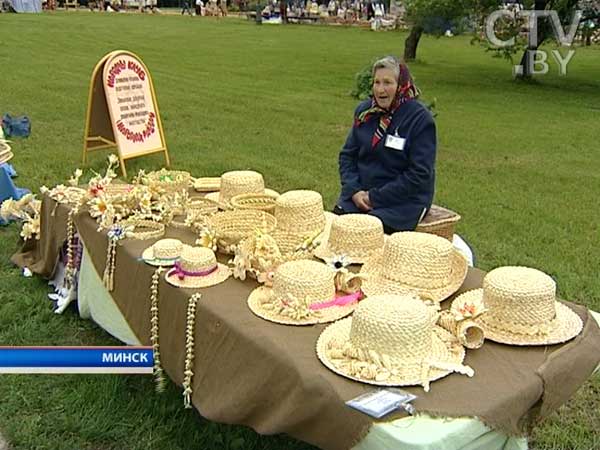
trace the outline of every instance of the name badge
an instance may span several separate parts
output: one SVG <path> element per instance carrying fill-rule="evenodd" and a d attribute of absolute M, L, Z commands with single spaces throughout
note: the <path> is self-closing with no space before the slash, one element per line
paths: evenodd
<path fill-rule="evenodd" d="M 386 137 L 385 146 L 400 151 L 404 149 L 406 139 L 398 136 L 391 135 L 387 135 Z"/>

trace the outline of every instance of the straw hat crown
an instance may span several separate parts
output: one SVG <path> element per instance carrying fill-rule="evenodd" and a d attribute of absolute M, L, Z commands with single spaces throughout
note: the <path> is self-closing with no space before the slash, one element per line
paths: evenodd
<path fill-rule="evenodd" d="M 179 257 L 182 251 L 183 246 L 182 242 L 177 239 L 172 239 L 168 238 L 166 239 L 162 239 L 156 242 L 152 247 L 153 257 L 157 259 L 173 259 Z"/>
<path fill-rule="evenodd" d="M 430 308 L 418 299 L 410 296 L 385 295 L 367 298 L 360 303 L 353 316 L 350 334 L 350 342 L 356 348 L 368 351 L 374 351 L 381 355 L 388 355 L 394 364 L 403 364 L 420 363 L 430 354 L 434 325 L 434 315 Z"/>
<path fill-rule="evenodd" d="M 217 265 L 217 261 L 214 252 L 210 249 L 203 247 L 199 247 L 185 246 L 181 254 L 180 267 L 187 272 L 200 272 L 211 269 Z"/>
<path fill-rule="evenodd" d="M 514 323 L 526 326 L 540 325 L 549 322 L 555 318 L 556 283 L 550 276 L 536 269 L 524 267 L 509 267 L 496 268 L 488 273 L 484 279 L 483 288 L 483 298 L 485 306 L 488 310 L 489 319 L 502 323 Z"/>
<path fill-rule="evenodd" d="M 293 191 L 289 191 L 279 196 L 276 202 L 274 214 L 277 220 L 278 228 L 283 231 L 302 233 L 308 235 L 322 232 L 325 226 L 326 220 L 323 208 L 323 203 L 322 196 L 318 192 L 307 190 L 297 190 Z"/>
<path fill-rule="evenodd" d="M 263 176 L 258 172 L 247 170 L 242 170 L 240 171 L 232 171 L 224 173 L 221 177 L 221 183 L 219 197 L 219 202 L 224 203 L 229 202 L 232 197 L 240 194 L 255 193 L 264 193 L 265 187 Z"/>
<path fill-rule="evenodd" d="M 384 234 L 383 225 L 380 219 L 374 216 L 363 214 L 347 214 L 338 216 L 332 221 L 330 230 L 326 241 L 315 251 L 315 255 L 321 258 L 330 258 L 336 255 L 345 255 L 351 262 L 362 263 L 366 259 L 382 249 L 384 245 Z"/>
<path fill-rule="evenodd" d="M 315 261 L 308 260 L 288 261 L 277 268 L 273 280 L 273 289 L 272 294 L 275 298 L 286 301 L 290 296 L 300 299 L 308 298 L 311 303 L 318 303 L 331 301 L 335 296 L 334 272 L 323 264 Z"/>

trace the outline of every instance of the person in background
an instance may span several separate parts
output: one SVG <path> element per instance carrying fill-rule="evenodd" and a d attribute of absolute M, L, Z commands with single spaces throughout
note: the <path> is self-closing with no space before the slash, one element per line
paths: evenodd
<path fill-rule="evenodd" d="M 339 214 L 352 213 L 364 213 L 376 216 L 382 220 L 386 233 L 413 230 L 431 206 L 434 197 L 436 151 L 437 147 L 435 122 L 429 110 L 417 100 L 419 92 L 414 83 L 407 66 L 392 55 L 376 61 L 372 69 L 373 80 L 372 97 L 357 106 L 354 116 L 354 123 L 339 156 L 339 170 L 341 181 L 341 193 L 333 213 Z"/>

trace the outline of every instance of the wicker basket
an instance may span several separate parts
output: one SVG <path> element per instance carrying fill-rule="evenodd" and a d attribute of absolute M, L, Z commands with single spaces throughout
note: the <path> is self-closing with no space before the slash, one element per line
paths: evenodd
<path fill-rule="evenodd" d="M 221 181 L 221 177 L 202 177 L 193 179 L 193 185 L 195 190 L 199 192 L 214 192 L 220 190 Z"/>
<path fill-rule="evenodd" d="M 432 206 L 426 215 L 416 227 L 415 231 L 428 233 L 437 235 L 446 239 L 452 242 L 456 226 L 456 224 L 460 221 L 461 217 L 459 214 L 453 211 L 437 205 L 432 205 Z"/>
<path fill-rule="evenodd" d="M 248 236 L 256 230 L 260 229 L 268 233 L 272 232 L 275 228 L 277 222 L 274 216 L 263 211 L 253 210 L 233 210 L 219 212 L 211 216 L 207 220 L 207 225 L 215 231 L 219 245 L 219 249 L 227 253 L 231 251 L 230 247 L 236 245 L 243 239 Z"/>
<path fill-rule="evenodd" d="M 188 205 L 188 209 L 203 215 L 209 215 L 218 212 L 219 207 L 218 203 L 214 201 L 204 197 L 193 197 Z"/>
<path fill-rule="evenodd" d="M 273 214 L 278 195 L 266 193 L 262 194 L 252 193 L 244 194 L 237 195 L 231 198 L 230 203 L 233 209 L 254 210 L 258 210 L 267 212 Z"/>
<path fill-rule="evenodd" d="M 191 177 L 189 172 L 181 171 L 167 170 L 163 168 L 161 170 L 152 172 L 147 175 L 147 183 L 167 193 L 180 192 L 183 190 L 187 191 L 190 184 Z"/>

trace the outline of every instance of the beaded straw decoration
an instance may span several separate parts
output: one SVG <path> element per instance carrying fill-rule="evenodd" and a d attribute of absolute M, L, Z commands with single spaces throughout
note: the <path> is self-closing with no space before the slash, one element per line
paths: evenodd
<path fill-rule="evenodd" d="M 361 302 L 351 318 L 341 320 L 327 327 L 317 340 L 317 354 L 322 363 L 331 370 L 345 377 L 368 384 L 388 386 L 398 386 L 421 385 L 428 393 L 430 382 L 454 372 L 473 376 L 474 370 L 462 364 L 466 353 L 454 336 L 442 328 L 435 325 L 437 313 L 433 307 L 427 305 L 415 297 L 408 295 L 403 296 L 386 294 L 367 298 Z"/>
<path fill-rule="evenodd" d="M 498 342 L 511 345 L 548 345 L 566 342 L 579 334 L 583 327 L 582 319 L 565 304 L 556 300 L 556 283 L 550 276 L 536 269 L 525 267 L 514 267 L 508 266 L 494 269 L 485 276 L 482 288 L 466 292 L 457 298 L 466 301 L 482 301 L 488 312 L 474 319 L 484 330 L 485 338 Z"/>
<path fill-rule="evenodd" d="M 387 238 L 382 252 L 365 263 L 360 271 L 368 276 L 363 286 L 363 290 L 367 296 L 382 294 L 400 294 L 413 293 L 425 300 L 431 300 L 437 302 L 443 301 L 459 289 L 467 275 L 468 265 L 466 258 L 447 240 L 432 234 L 413 232 L 399 232 L 391 235 Z"/>
<path fill-rule="evenodd" d="M 194 347 L 194 335 L 197 303 L 201 298 L 200 292 L 192 295 L 188 301 L 186 331 L 186 353 L 183 385 L 184 407 L 188 409 L 192 407 L 191 399 L 193 391 L 192 382 L 194 374 L 193 371 L 193 365 L 195 356 Z"/>
<path fill-rule="evenodd" d="M 160 355 L 159 330 L 159 309 L 158 292 L 160 273 L 165 270 L 161 267 L 159 267 L 153 272 L 150 290 L 151 290 L 151 342 L 153 350 L 154 368 L 154 376 L 156 384 L 156 390 L 159 392 L 164 392 L 166 381 L 164 375 L 164 371 L 161 364 Z"/>
<path fill-rule="evenodd" d="M 116 266 L 116 250 L 118 242 L 126 238 L 129 228 L 119 223 L 112 225 L 107 234 L 108 240 L 106 263 L 103 278 L 103 283 L 109 292 L 114 289 L 114 274 Z"/>
<path fill-rule="evenodd" d="M 348 263 L 353 264 L 362 264 L 369 258 L 379 253 L 383 249 L 384 243 L 384 234 L 383 225 L 380 219 L 374 216 L 363 214 L 344 214 L 333 219 L 329 232 L 323 238 L 320 246 L 315 249 L 314 255 L 321 259 L 328 261 L 335 255 L 344 254 Z"/>
<path fill-rule="evenodd" d="M 311 260 L 297 260 L 281 264 L 274 272 L 272 287 L 262 286 L 253 290 L 248 298 L 248 305 L 252 312 L 263 319 L 277 323 L 291 325 L 307 325 L 335 321 L 353 312 L 358 302 L 362 297 L 360 290 L 349 294 L 342 292 L 336 292 L 334 277 L 335 273 L 325 264 Z"/>

